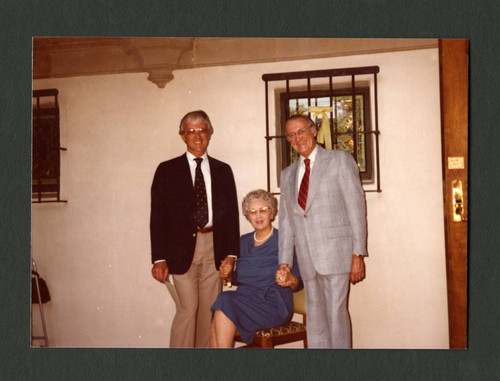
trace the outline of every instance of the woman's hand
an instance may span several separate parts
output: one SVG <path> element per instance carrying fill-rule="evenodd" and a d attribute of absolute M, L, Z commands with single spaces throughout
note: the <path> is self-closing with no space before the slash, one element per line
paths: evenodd
<path fill-rule="evenodd" d="M 277 284 L 281 286 L 282 287 L 289 287 L 293 290 L 297 287 L 298 283 L 298 279 L 292 274 L 289 267 L 285 264 L 281 264 L 278 269 L 276 273 L 275 277 Z"/>

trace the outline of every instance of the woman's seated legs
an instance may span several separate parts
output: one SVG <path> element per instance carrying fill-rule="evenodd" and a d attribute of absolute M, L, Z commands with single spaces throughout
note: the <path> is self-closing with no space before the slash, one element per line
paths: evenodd
<path fill-rule="evenodd" d="M 220 310 L 215 310 L 213 318 L 211 325 L 210 340 L 211 347 L 228 348 L 233 347 L 234 343 L 234 337 L 236 333 L 236 328 L 232 321 Z"/>

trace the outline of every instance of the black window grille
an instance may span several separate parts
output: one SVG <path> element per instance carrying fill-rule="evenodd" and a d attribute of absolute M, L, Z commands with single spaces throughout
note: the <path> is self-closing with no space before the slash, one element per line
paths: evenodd
<path fill-rule="evenodd" d="M 60 147 L 58 89 L 34 90 L 33 92 L 32 164 L 32 203 L 57 202 L 67 202 L 60 199 L 60 151 L 67 149 Z"/>
<path fill-rule="evenodd" d="M 268 74 L 264 74 L 266 101 L 267 180 L 268 191 L 271 191 L 271 162 L 270 155 L 271 141 L 276 139 L 276 170 L 278 185 L 281 171 L 299 158 L 286 139 L 285 128 L 285 121 L 291 116 L 298 113 L 307 114 L 315 121 L 319 132 L 318 143 L 327 149 L 337 149 L 346 150 L 352 154 L 358 165 L 363 183 L 375 183 L 375 189 L 366 192 L 381 192 L 380 183 L 378 111 L 377 94 L 377 74 L 379 70 L 379 66 Z M 285 87 L 275 95 L 279 100 L 276 106 L 276 135 L 270 135 L 269 81 L 285 81 Z M 373 113 L 374 126 L 372 126 L 372 109 L 370 99 L 370 87 L 364 82 L 357 83 L 356 76 L 373 74 L 373 92 L 374 96 Z M 350 87 L 334 88 L 333 77 L 350 77 Z M 307 80 L 307 86 L 299 89 L 291 86 L 290 82 L 296 80 Z M 311 86 L 311 78 L 319 78 L 321 85 Z"/>

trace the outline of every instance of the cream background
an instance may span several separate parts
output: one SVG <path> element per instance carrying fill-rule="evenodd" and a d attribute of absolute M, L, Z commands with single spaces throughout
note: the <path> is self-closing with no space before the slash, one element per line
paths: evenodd
<path fill-rule="evenodd" d="M 32 209 L 32 255 L 51 292 L 52 301 L 44 305 L 50 344 L 59 347 L 168 347 L 170 326 L 175 309 L 165 287 L 151 278 L 149 230 L 150 186 L 155 169 L 160 162 L 182 154 L 186 147 L 177 133 L 179 120 L 188 111 L 201 108 L 209 114 L 215 129 L 209 148 L 209 154 L 230 164 L 235 176 L 239 200 L 251 189 L 266 187 L 265 120 L 264 84 L 261 78 L 264 73 L 379 65 L 378 88 L 382 193 L 367 193 L 368 239 L 367 279 L 351 288 L 350 309 L 353 327 L 354 348 L 448 348 L 448 332 L 442 191 L 438 49 L 272 63 L 213 67 L 174 71 L 174 78 L 163 90 L 146 80 L 147 74 L 123 74 L 34 80 L 34 89 L 58 88 L 61 113 L 61 145 L 68 150 L 61 152 L 62 196 L 68 204 L 33 204 Z M 240 217 L 241 234 L 250 231 L 250 225 Z M 35 332 L 39 331 L 38 310 L 34 309 Z"/>

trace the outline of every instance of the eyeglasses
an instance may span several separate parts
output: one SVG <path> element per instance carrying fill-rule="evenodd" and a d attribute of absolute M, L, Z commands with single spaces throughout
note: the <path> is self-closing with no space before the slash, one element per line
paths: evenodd
<path fill-rule="evenodd" d="M 259 209 L 251 209 L 248 211 L 249 215 L 256 215 L 257 212 L 260 212 L 260 214 L 266 214 L 270 212 L 270 208 L 268 207 L 263 207 Z"/>
<path fill-rule="evenodd" d="M 300 129 L 295 132 L 294 132 L 287 134 L 286 135 L 287 140 L 290 141 L 291 141 L 299 137 L 300 137 L 308 131 L 313 126 L 309 126 L 309 127 Z"/>
<path fill-rule="evenodd" d="M 188 135 L 193 135 L 197 133 L 202 134 L 200 135 L 205 135 L 208 133 L 208 129 L 206 128 L 191 128 L 184 131 L 184 133 Z"/>

